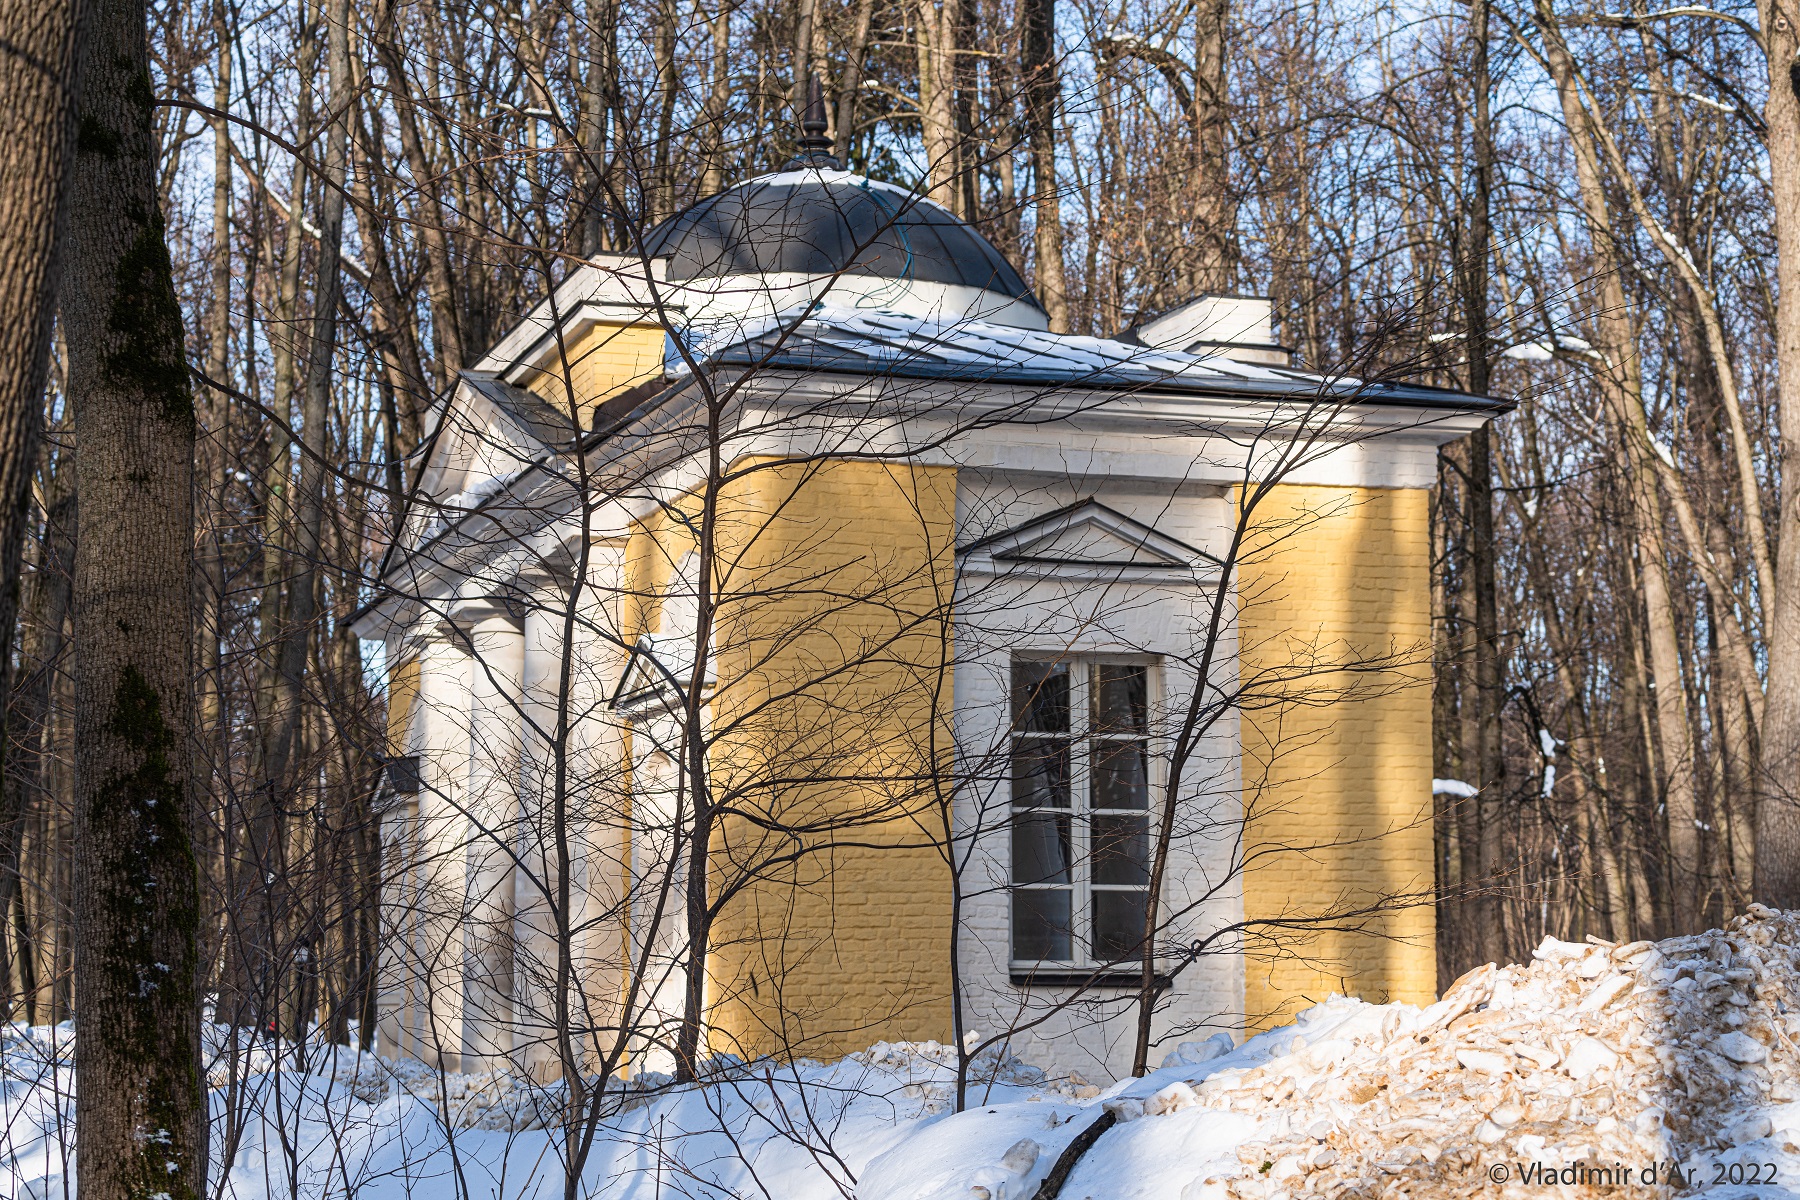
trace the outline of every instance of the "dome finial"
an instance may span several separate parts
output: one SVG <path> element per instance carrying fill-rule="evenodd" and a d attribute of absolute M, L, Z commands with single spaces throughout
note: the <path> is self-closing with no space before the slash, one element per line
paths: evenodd
<path fill-rule="evenodd" d="M 840 162 L 832 155 L 833 141 L 827 132 L 828 124 L 821 81 L 817 74 L 812 74 L 808 81 L 805 106 L 799 123 L 801 134 L 795 159 L 787 165 L 789 169 L 799 168 L 840 169 Z"/>

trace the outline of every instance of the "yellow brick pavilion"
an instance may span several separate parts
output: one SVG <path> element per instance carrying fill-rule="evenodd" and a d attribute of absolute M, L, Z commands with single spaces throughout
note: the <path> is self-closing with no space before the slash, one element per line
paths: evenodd
<path fill-rule="evenodd" d="M 740 183 L 651 229 L 631 253 L 601 254 L 576 268 L 441 399 L 419 454 L 418 488 L 358 628 L 385 655 L 392 764 L 385 796 L 381 1049 L 466 1069 L 554 1070 L 559 1029 L 592 1048 L 630 1024 L 632 1069 L 663 1069 L 697 996 L 709 1051 L 824 1056 L 882 1040 L 952 1037 L 1010 1035 L 1016 1052 L 1094 1077 L 1128 1070 L 1151 868 L 1169 811 L 1154 942 L 1159 1040 L 1261 1024 L 1334 992 L 1422 1002 L 1434 997 L 1430 648 L 1428 495 L 1438 447 L 1489 420 L 1502 404 L 1439 389 L 1299 369 L 1276 340 L 1267 300 L 1208 295 L 1107 338 L 1055 334 L 1019 273 L 975 229 L 913 191 L 848 173 L 816 149 L 781 172 Z M 1354 932 L 1320 930 L 1308 920 L 1367 907 Z"/>

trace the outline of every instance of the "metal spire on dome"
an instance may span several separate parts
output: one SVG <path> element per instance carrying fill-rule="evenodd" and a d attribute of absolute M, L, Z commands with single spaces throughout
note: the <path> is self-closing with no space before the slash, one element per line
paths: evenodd
<path fill-rule="evenodd" d="M 841 168 L 840 162 L 832 153 L 834 143 L 828 132 L 828 121 L 824 103 L 822 82 L 816 73 L 809 77 L 805 105 L 799 125 L 801 133 L 796 157 L 787 164 L 786 169 L 814 168 L 835 170 Z"/>

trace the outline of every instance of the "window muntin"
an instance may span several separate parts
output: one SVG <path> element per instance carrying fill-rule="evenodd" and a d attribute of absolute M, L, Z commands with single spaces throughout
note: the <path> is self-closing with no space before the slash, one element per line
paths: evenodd
<path fill-rule="evenodd" d="M 1135 956 L 1141 943 L 1149 877 L 1149 669 L 1142 664 L 1081 660 L 1050 661 L 1019 659 L 1012 664 L 1011 801 L 1012 960 L 1017 964 L 1099 965 Z"/>

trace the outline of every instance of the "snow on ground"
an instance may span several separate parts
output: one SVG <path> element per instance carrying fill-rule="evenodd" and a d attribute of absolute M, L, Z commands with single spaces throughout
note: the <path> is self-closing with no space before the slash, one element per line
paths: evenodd
<path fill-rule="evenodd" d="M 884 1044 L 831 1064 L 723 1064 L 703 1086 L 621 1089 L 582 1178 L 588 1195 L 610 1199 L 760 1197 L 770 1200 L 1028 1200 L 1075 1140 L 1102 1118 L 1112 1122 L 1075 1162 L 1060 1192 L 1064 1200 L 1297 1200 L 1302 1196 L 1420 1198 L 1694 1194 L 1713 1200 L 1800 1200 L 1800 916 L 1755 908 L 1720 932 L 1621 946 L 1544 941 L 1530 965 L 1472 971 L 1427 1008 L 1335 998 L 1233 1050 L 1227 1037 L 1180 1046 L 1157 1072 L 1101 1091 L 1078 1080 L 1053 1080 L 1013 1058 L 983 1056 L 968 1110 L 952 1113 L 953 1052 L 934 1043 Z M 447 1076 L 367 1055 L 310 1048 L 304 1071 L 289 1057 L 254 1060 L 226 1196 L 356 1196 L 365 1200 L 561 1196 L 556 1091 L 494 1076 Z M 11 1138 L 0 1152 L 0 1195 L 63 1197 L 70 1107 L 69 1029 L 14 1029 L 0 1035 L 0 1109 Z M 217 1088 L 215 1142 L 222 1143 L 227 1089 Z"/>
<path fill-rule="evenodd" d="M 228 1150 L 232 1164 L 221 1196 L 238 1200 L 353 1196 L 361 1200 L 549 1200 L 563 1196 L 561 1090 L 493 1074 L 446 1074 L 342 1047 L 309 1046 L 304 1063 L 291 1045 L 278 1055 L 260 1043 L 241 1044 L 237 1087 L 217 1030 L 211 1052 L 214 1177 Z M 914 1123 L 952 1108 L 955 1053 L 937 1043 L 880 1044 L 831 1064 L 718 1063 L 706 1086 L 677 1088 L 657 1075 L 617 1088 L 582 1175 L 586 1194 L 611 1200 L 722 1200 L 741 1196 L 784 1200 L 843 1200 L 870 1159 L 888 1149 Z M 73 1194 L 73 1033 L 68 1026 L 26 1029 L 14 1026 L 0 1035 L 1 1198 L 60 1200 Z M 1007 1104 L 1044 1093 L 1045 1074 L 1001 1053 L 976 1056 L 971 1097 Z"/>

